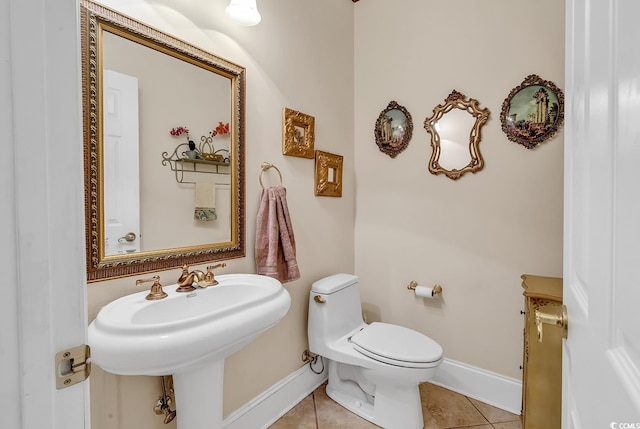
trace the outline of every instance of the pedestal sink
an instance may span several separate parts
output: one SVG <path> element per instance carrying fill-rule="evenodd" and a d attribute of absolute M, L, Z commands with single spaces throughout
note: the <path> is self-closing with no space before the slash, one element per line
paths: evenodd
<path fill-rule="evenodd" d="M 88 337 L 93 362 L 109 373 L 121 375 L 145 375 L 152 376 L 173 375 L 178 429 L 217 429 L 222 427 L 222 394 L 224 359 L 252 341 L 261 333 L 278 323 L 286 314 L 290 306 L 290 296 L 279 281 L 269 277 L 251 274 L 227 274 L 216 276 L 219 284 L 187 293 L 175 292 L 177 285 L 163 287 L 168 297 L 155 301 L 146 300 L 147 291 L 126 296 L 116 300 L 103 307 L 88 328 Z"/>

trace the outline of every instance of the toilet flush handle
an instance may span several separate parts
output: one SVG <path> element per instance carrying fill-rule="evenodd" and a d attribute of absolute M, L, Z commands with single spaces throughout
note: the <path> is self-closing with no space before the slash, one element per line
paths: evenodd
<path fill-rule="evenodd" d="M 565 305 L 563 305 L 561 314 L 550 314 L 542 312 L 535 310 L 535 322 L 537 329 L 537 333 L 538 341 L 542 342 L 543 323 L 557 326 L 562 329 L 562 337 L 566 339 L 568 332 L 568 323 L 567 310 Z"/>
<path fill-rule="evenodd" d="M 322 304 L 326 303 L 326 300 L 319 295 L 315 295 L 314 297 L 314 301 L 317 303 Z"/>

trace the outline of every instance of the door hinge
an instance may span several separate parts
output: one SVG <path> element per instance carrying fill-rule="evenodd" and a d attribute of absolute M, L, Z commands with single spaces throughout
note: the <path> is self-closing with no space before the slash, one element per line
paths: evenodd
<path fill-rule="evenodd" d="M 63 389 L 83 381 L 89 377 L 91 371 L 90 354 L 90 347 L 87 345 L 81 345 L 70 349 L 61 351 L 56 354 L 55 359 L 56 385 L 57 389 Z"/>

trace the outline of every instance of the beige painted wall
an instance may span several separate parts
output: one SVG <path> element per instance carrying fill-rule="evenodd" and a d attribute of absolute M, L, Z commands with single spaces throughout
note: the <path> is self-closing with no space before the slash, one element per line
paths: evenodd
<path fill-rule="evenodd" d="M 258 180 L 262 161 L 272 162 L 281 170 L 288 193 L 288 202 L 296 237 L 301 279 L 285 285 L 292 298 L 292 307 L 282 322 L 226 361 L 224 387 L 224 414 L 229 414 L 301 366 L 301 354 L 307 347 L 306 329 L 308 292 L 313 281 L 337 271 L 354 272 L 354 252 L 355 182 L 353 164 L 353 4 L 344 0 L 327 0 L 320 2 L 303 2 L 292 0 L 258 3 L 264 21 L 256 27 L 247 28 L 231 23 L 223 13 L 228 1 L 195 0 L 188 2 L 168 0 L 153 1 L 108 0 L 104 4 L 245 67 L 247 71 L 247 123 L 246 194 L 247 254 L 245 258 L 227 261 L 227 266 L 218 273 L 255 272 L 254 248 L 255 220 L 261 189 Z M 112 376 L 96 368 L 91 378 L 92 429 L 155 429 L 175 427 L 175 423 L 167 426 L 151 411 L 160 391 L 160 378 Z M 343 198 L 315 197 L 313 191 L 314 160 L 282 156 L 282 110 L 285 106 L 315 116 L 315 148 L 345 156 Z M 135 277 L 95 283 L 88 285 L 89 320 L 93 320 L 100 307 L 118 297 L 138 291 L 134 285 Z M 163 284 L 175 283 L 180 270 L 160 272 Z M 270 172 L 264 175 L 265 184 L 276 183 L 277 174 Z M 178 123 L 158 124 L 164 134 Z"/>
<path fill-rule="evenodd" d="M 258 181 L 261 161 L 272 161 L 282 170 L 297 239 L 302 279 L 286 285 L 293 298 L 292 308 L 284 321 L 226 361 L 224 414 L 228 414 L 300 366 L 300 354 L 306 347 L 307 291 L 314 280 L 334 272 L 356 272 L 361 278 L 364 308 L 370 318 L 402 324 L 428 334 L 442 344 L 446 357 L 514 378 L 520 377 L 522 331 L 520 274 L 562 275 L 562 134 L 532 152 L 506 139 L 500 128 L 499 115 L 503 99 L 527 74 L 536 73 L 563 88 L 564 3 L 556 0 L 539 0 L 534 11 L 524 0 L 445 1 L 425 0 L 383 0 L 302 2 L 293 0 L 258 3 L 264 20 L 257 27 L 243 28 L 230 23 L 223 14 L 226 2 L 162 0 L 149 5 L 142 1 L 109 0 L 106 4 L 219 55 L 247 67 L 247 258 L 232 260 L 222 272 L 254 272 L 253 239 L 260 188 Z M 431 150 L 422 123 L 454 88 L 478 100 L 493 113 L 483 132 L 481 151 L 487 163 L 483 171 L 454 181 L 430 174 L 425 166 Z M 167 427 L 150 411 L 161 387 L 157 378 L 111 376 L 96 369 L 91 380 L 92 422 L 93 429 L 147 429 Z M 281 114 L 285 106 L 316 116 L 316 148 L 345 156 L 343 198 L 313 197 L 313 160 L 281 156 Z M 372 137 L 375 119 L 391 99 L 409 108 L 414 120 L 414 136 L 408 148 L 394 160 L 379 151 Z M 93 318 L 103 304 L 134 291 L 134 278 L 89 284 L 89 319 Z M 445 288 L 442 301 L 417 300 L 405 287 L 411 279 L 429 285 L 439 282 Z M 178 279 L 178 269 L 160 273 L 166 285 Z"/>
<path fill-rule="evenodd" d="M 357 3 L 355 17 L 355 167 L 357 183 L 355 233 L 356 274 L 360 276 L 363 304 L 370 320 L 381 320 L 408 326 L 429 335 L 443 346 L 445 357 L 519 380 L 522 357 L 523 302 L 520 275 L 524 273 L 553 276 L 562 276 L 563 133 L 532 151 L 509 141 L 500 129 L 500 112 L 504 98 L 531 73 L 564 87 L 564 2 L 556 0 L 525 1 L 499 0 L 470 1 L 464 0 L 367 0 Z M 486 162 L 485 169 L 455 181 L 428 173 L 427 162 L 431 154 L 429 136 L 422 124 L 453 89 L 475 98 L 492 113 L 483 130 L 480 150 Z M 394 159 L 379 151 L 372 134 L 376 118 L 392 99 L 405 106 L 413 116 L 414 132 L 408 148 Z M 413 279 L 424 285 L 442 284 L 444 291 L 441 300 L 416 299 L 405 287 Z"/>

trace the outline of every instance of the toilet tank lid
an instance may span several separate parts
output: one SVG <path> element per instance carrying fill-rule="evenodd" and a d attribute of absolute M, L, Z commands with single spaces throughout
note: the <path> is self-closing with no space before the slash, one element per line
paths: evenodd
<path fill-rule="evenodd" d="M 350 274 L 341 273 L 339 274 L 335 274 L 324 278 L 317 281 L 312 284 L 312 292 L 322 294 L 330 294 L 338 291 L 345 288 L 358 282 L 358 277 Z"/>

